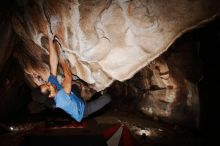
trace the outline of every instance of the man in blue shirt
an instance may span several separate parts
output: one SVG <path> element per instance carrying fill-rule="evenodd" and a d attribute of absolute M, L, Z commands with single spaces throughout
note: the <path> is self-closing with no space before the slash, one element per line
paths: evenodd
<path fill-rule="evenodd" d="M 110 102 L 111 100 L 110 96 L 108 95 L 104 95 L 93 101 L 86 104 L 84 100 L 77 96 L 71 91 L 72 89 L 72 73 L 71 71 L 68 63 L 61 51 L 60 47 L 56 39 L 49 39 L 49 48 L 50 74 L 51 74 L 48 79 L 48 82 L 44 84 L 40 85 L 39 90 L 40 88 L 40 92 L 44 94 L 48 94 L 48 97 L 54 99 L 56 108 L 61 108 L 73 118 L 77 121 L 80 122 L 83 118 L 100 109 Z M 57 70 L 58 62 L 59 62 L 63 70 L 64 78 L 62 85 L 58 82 L 57 77 Z M 58 56 L 59 53 L 59 58 Z"/>

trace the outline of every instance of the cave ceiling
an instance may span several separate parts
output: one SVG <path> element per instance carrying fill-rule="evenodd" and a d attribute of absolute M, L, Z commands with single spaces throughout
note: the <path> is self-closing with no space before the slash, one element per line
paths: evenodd
<path fill-rule="evenodd" d="M 124 81 L 130 78 L 169 48 L 172 43 L 185 32 L 200 26 L 214 19 L 220 12 L 220 2 L 216 0 L 159 0 L 84 0 L 26 0 L 19 3 L 10 18 L 10 25 L 6 26 L 12 29 L 15 33 L 19 41 L 14 47 L 14 55 L 18 60 L 24 71 L 26 77 L 32 86 L 39 85 L 46 81 L 49 74 L 48 55 L 48 39 L 55 37 L 70 64 L 73 75 L 77 75 L 81 79 L 89 84 L 91 88 L 100 91 L 111 85 L 115 80 Z M 1 54 L 8 54 L 8 48 L 13 48 L 9 44 L 11 40 L 5 41 L 6 45 L 1 45 Z M 7 38 L 12 31 L 3 30 L 0 38 Z M 62 71 L 59 71 L 58 79 L 62 81 Z M 0 55 L 2 64 L 3 57 L 8 55 Z M 5 27 L 5 23 L 0 25 Z"/>

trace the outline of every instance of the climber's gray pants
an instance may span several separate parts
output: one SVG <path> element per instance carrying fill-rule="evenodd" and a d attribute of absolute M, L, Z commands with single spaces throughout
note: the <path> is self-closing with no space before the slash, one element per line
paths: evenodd
<path fill-rule="evenodd" d="M 102 95 L 96 99 L 92 101 L 86 103 L 86 105 L 84 113 L 84 118 L 92 114 L 101 109 L 106 105 L 111 102 L 111 96 L 109 94 L 106 94 Z"/>

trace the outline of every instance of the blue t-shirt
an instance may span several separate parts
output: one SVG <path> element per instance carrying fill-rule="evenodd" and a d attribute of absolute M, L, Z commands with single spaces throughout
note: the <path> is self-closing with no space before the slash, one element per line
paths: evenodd
<path fill-rule="evenodd" d="M 47 81 L 55 85 L 58 91 L 54 99 L 56 104 L 55 106 L 62 109 L 73 117 L 76 121 L 80 122 L 82 120 L 84 113 L 85 106 L 85 102 L 80 98 L 76 96 L 73 92 L 69 93 L 71 94 L 69 95 L 65 92 L 60 84 L 57 80 L 56 76 L 50 76 Z"/>

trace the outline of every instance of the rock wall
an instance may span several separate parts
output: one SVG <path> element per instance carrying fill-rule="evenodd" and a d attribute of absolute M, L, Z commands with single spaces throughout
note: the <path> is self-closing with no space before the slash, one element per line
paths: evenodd
<path fill-rule="evenodd" d="M 197 85 L 200 76 L 196 53 L 194 40 L 184 40 L 170 47 L 177 38 L 187 31 L 212 20 L 219 15 L 219 10 L 220 4 L 218 0 L 169 0 L 165 1 L 161 0 L 135 0 L 131 1 L 117 0 L 59 0 L 55 1 L 51 0 L 24 0 L 19 2 L 12 15 L 4 15 L 0 12 L 0 18 L 7 20 L 0 23 L 0 27 L 5 29 L 0 29 L 0 72 L 4 74 L 1 85 L 1 91 L 5 90 L 5 93 L 10 91 L 5 89 L 11 86 L 6 85 L 8 81 L 6 77 L 7 71 L 2 71 L 5 64 L 12 53 L 16 57 L 24 72 L 26 78 L 32 87 L 38 86 L 44 81 L 46 81 L 49 74 L 48 57 L 48 40 L 55 36 L 71 66 L 72 73 L 84 81 L 88 83 L 90 87 L 98 91 L 104 90 L 113 83 L 109 91 L 114 89 L 115 97 L 124 99 L 133 104 L 127 104 L 138 109 L 143 113 L 152 117 L 159 117 L 163 119 L 175 122 L 196 123 L 199 116 L 199 107 Z M 7 102 L 13 100 L 14 95 L 5 95 L 0 98 L 5 98 Z M 5 110 L 7 106 L 6 102 L 2 102 L 3 105 L 1 111 Z M 63 77 L 61 69 L 59 72 L 59 80 L 61 81 Z M 168 52 L 164 52 L 169 48 Z M 114 83 L 115 80 L 120 81 Z M 192 115 L 189 119 L 188 115 Z"/>
<path fill-rule="evenodd" d="M 176 123 L 192 127 L 198 127 L 199 123 L 200 113 L 200 103 L 198 89 L 197 85 L 202 78 L 202 70 L 201 63 L 199 55 L 199 47 L 198 45 L 199 41 L 196 36 L 196 32 L 193 32 L 182 37 L 169 48 L 167 52 L 164 53 L 136 74 L 133 78 L 126 81 L 122 83 L 116 82 L 109 88 L 109 92 L 113 94 L 113 97 L 122 99 L 119 102 L 122 111 L 129 108 L 135 111 L 139 111 L 148 117 L 152 117 L 152 118 L 166 121 L 170 123 Z"/>
<path fill-rule="evenodd" d="M 59 0 L 55 1 L 51 0 L 37 0 L 35 1 L 23 1 L 12 20 L 15 31 L 22 41 L 23 45 L 16 50 L 16 55 L 25 72 L 26 76 L 33 86 L 39 85 L 46 80 L 49 74 L 48 59 L 48 39 L 52 39 L 55 35 L 60 45 L 71 65 L 72 73 L 89 84 L 91 88 L 99 91 L 104 89 L 112 84 L 114 80 L 124 81 L 130 78 L 136 73 L 143 68 L 160 55 L 183 33 L 198 26 L 202 23 L 209 21 L 219 14 L 219 9 L 220 5 L 219 1 L 213 0 L 182 0 L 184 1 L 172 0 L 165 1 L 159 0 L 135 0 L 131 1 L 119 0 L 68 0 Z M 60 81 L 62 80 L 62 72 L 59 73 Z"/>

